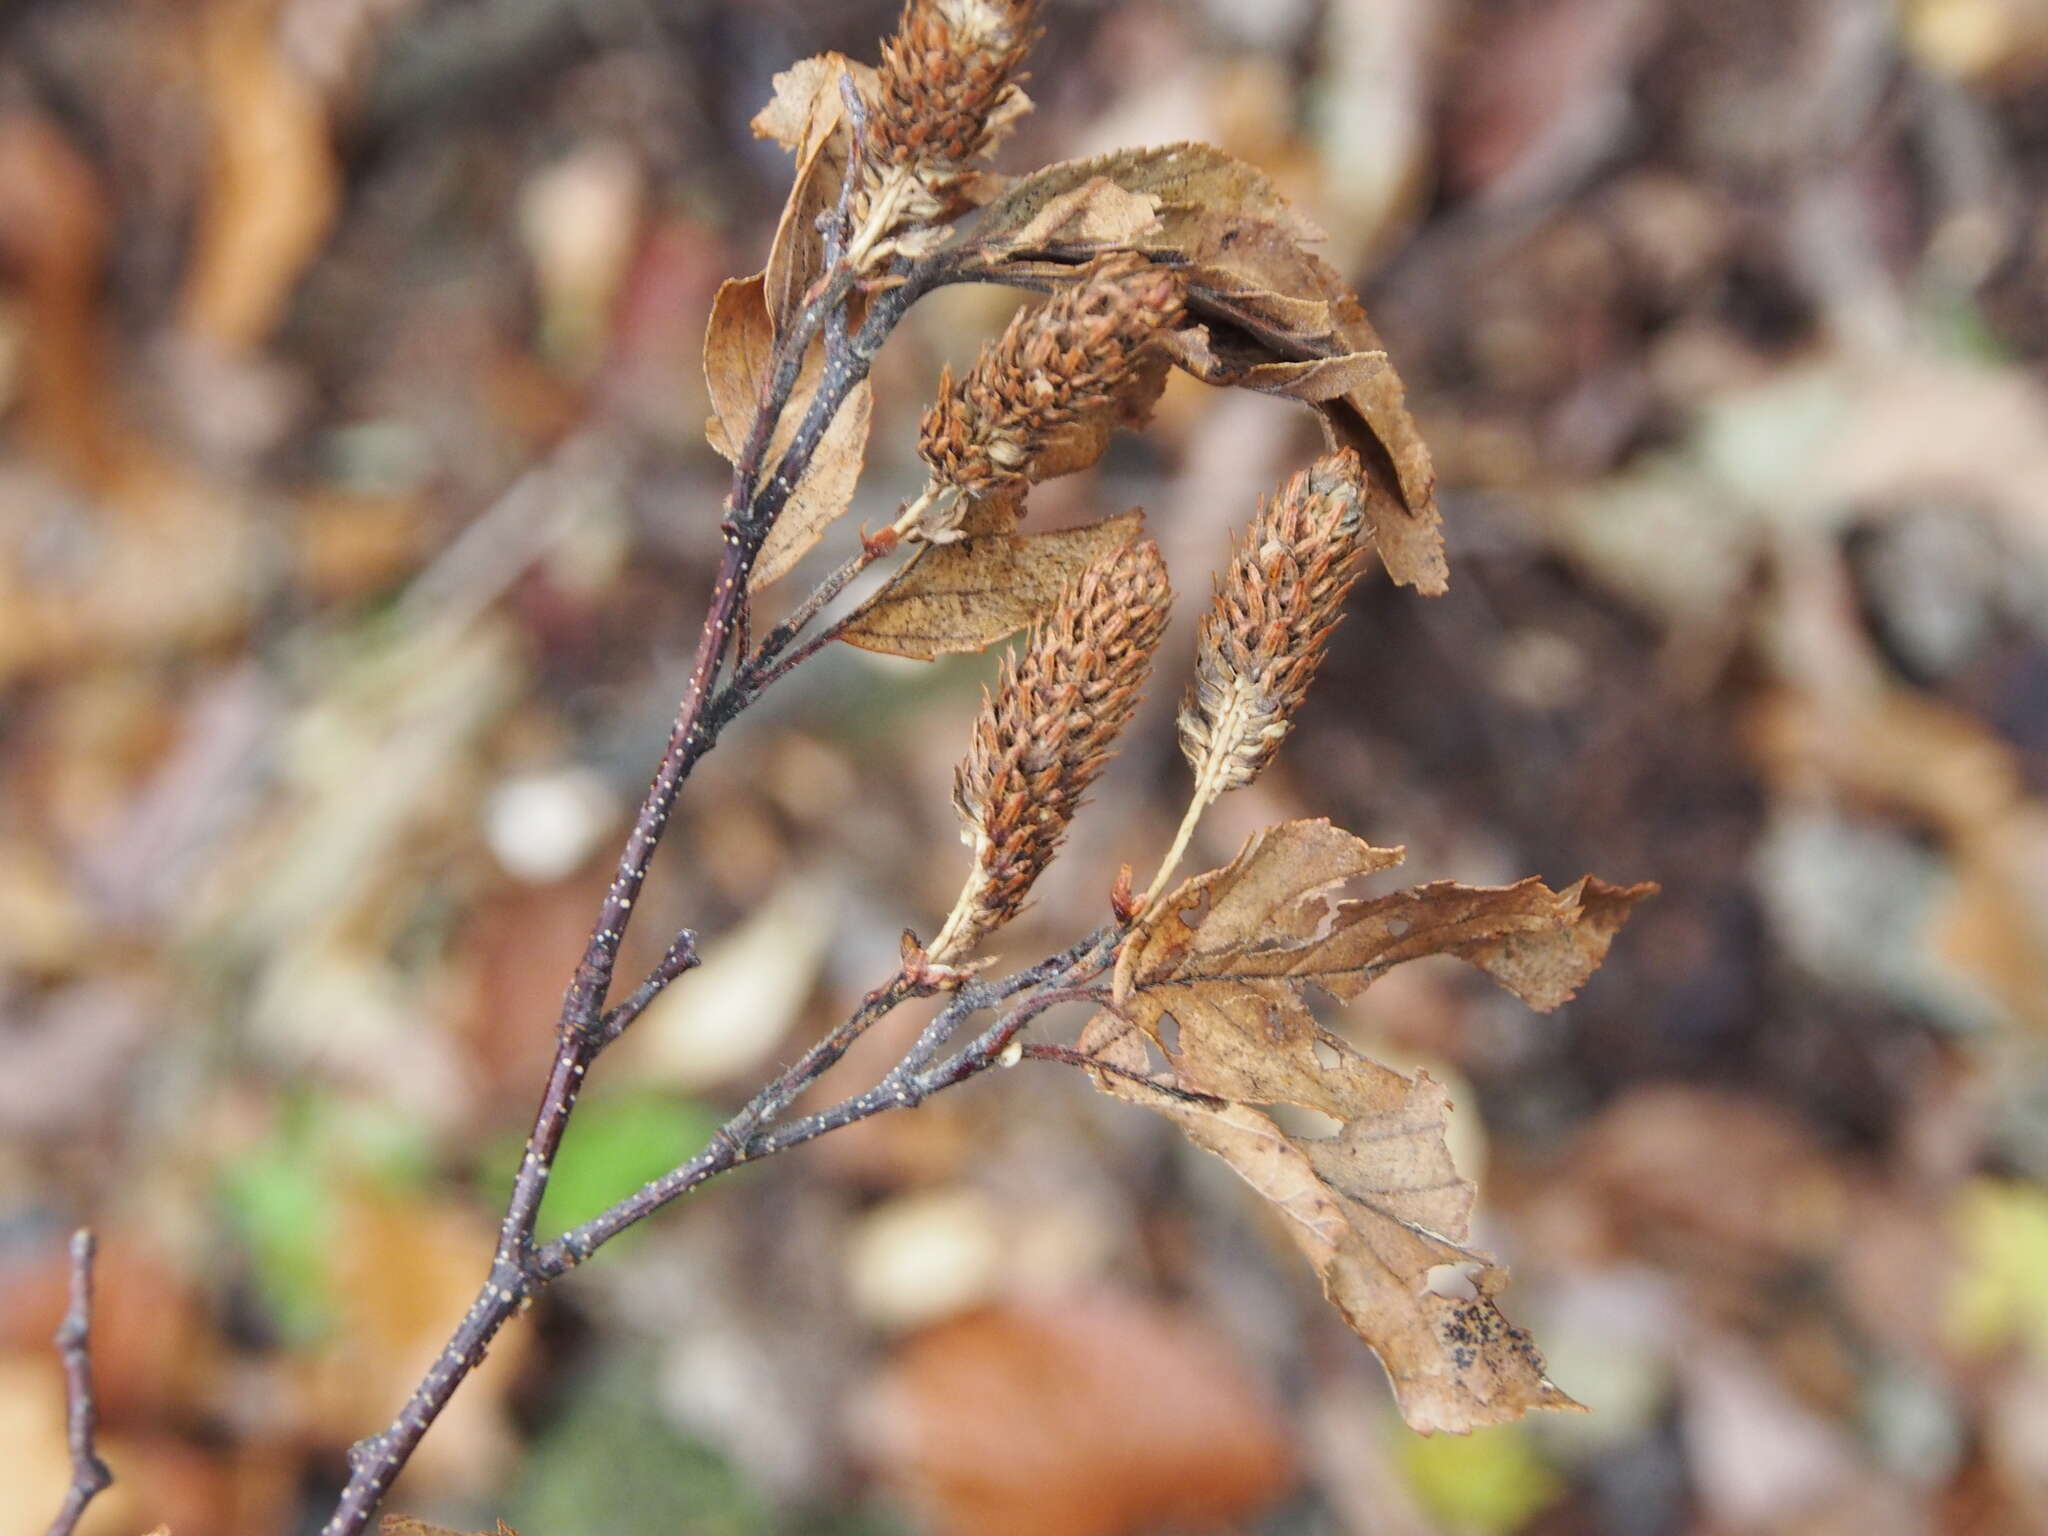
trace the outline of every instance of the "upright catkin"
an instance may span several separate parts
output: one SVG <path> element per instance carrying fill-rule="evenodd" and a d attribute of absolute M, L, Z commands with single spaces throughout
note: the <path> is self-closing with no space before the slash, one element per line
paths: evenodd
<path fill-rule="evenodd" d="M 1005 661 L 994 690 L 985 695 L 967 754 L 956 772 L 954 800 L 974 850 L 974 867 L 931 952 L 938 961 L 961 957 L 1020 911 L 1033 884 L 1052 859 L 1086 790 L 1109 757 L 1114 740 L 1133 712 L 1167 621 L 1172 596 L 1163 559 L 1151 538 L 1141 537 L 1090 564 L 1031 633 L 1021 653 Z"/>
<path fill-rule="evenodd" d="M 918 450 L 931 471 L 933 497 L 949 490 L 969 499 L 984 499 L 1021 489 L 1046 469 L 1066 433 L 1123 416 L 1157 354 L 1156 341 L 1183 318 L 1185 303 L 1176 273 L 1129 252 L 1098 257 L 1082 278 L 1043 304 L 1018 313 L 998 339 L 984 346 L 964 380 L 943 374 L 937 399 L 922 417 Z"/>
<path fill-rule="evenodd" d="M 963 211 L 959 191 L 970 170 L 1027 104 L 1013 78 L 1037 35 L 1032 23 L 1036 0 L 906 0 L 895 35 L 883 41 L 866 141 L 864 179 L 855 196 L 855 214 L 864 231 L 859 248 L 866 252 L 897 230 L 943 221 Z"/>
<path fill-rule="evenodd" d="M 1194 677 L 1178 720 L 1181 745 L 1196 774 L 1195 805 L 1204 806 L 1228 790 L 1248 785 L 1275 754 L 1309 688 L 1350 589 L 1364 571 L 1372 537 L 1357 454 L 1346 450 L 1322 458 L 1290 478 L 1276 496 L 1263 501 L 1215 586 L 1214 599 L 1201 621 Z"/>

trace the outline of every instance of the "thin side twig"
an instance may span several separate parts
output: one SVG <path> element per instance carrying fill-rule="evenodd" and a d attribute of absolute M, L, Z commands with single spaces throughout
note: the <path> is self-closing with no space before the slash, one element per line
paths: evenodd
<path fill-rule="evenodd" d="M 113 1483 L 112 1473 L 97 1453 L 96 1441 L 98 1418 L 90 1365 L 91 1297 L 96 1244 L 90 1229 L 79 1229 L 71 1238 L 68 1306 L 54 1339 L 62 1364 L 66 1388 L 67 1430 L 72 1476 L 62 1507 L 49 1527 L 49 1536 L 70 1536 L 91 1500 Z"/>
<path fill-rule="evenodd" d="M 779 1153 L 825 1132 L 890 1109 L 912 1107 L 933 1091 L 973 1075 L 971 1070 L 939 1083 L 939 1069 L 916 1070 L 968 1018 L 1029 992 L 1064 987 L 1099 973 L 1120 933 L 1105 928 L 1036 966 L 1001 979 L 960 984 L 904 1060 L 871 1089 L 818 1114 L 772 1129 L 764 1128 L 837 1063 L 856 1040 L 903 1001 L 938 990 L 931 983 L 912 981 L 904 971 L 866 995 L 853 1014 L 733 1115 L 697 1156 L 651 1181 L 604 1212 L 548 1243 L 535 1254 L 532 1275 L 541 1286 L 588 1260 L 603 1244 L 730 1168 Z M 993 1056 L 974 1070 L 994 1064 Z"/>

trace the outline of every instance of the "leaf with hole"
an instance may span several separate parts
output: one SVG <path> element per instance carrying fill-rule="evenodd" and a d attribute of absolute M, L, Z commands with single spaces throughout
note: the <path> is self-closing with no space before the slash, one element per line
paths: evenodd
<path fill-rule="evenodd" d="M 1223 1158 L 1272 1205 L 1322 1278 L 1327 1295 L 1386 1365 L 1406 1419 L 1419 1430 L 1462 1429 L 1514 1419 L 1530 1409 L 1576 1406 L 1548 1380 L 1539 1354 L 1492 1300 L 1507 1276 L 1484 1255 L 1465 1248 L 1474 1188 L 1456 1173 L 1443 1137 L 1449 1100 L 1425 1073 L 1410 1078 L 1374 1062 L 1314 1021 L 1303 993 L 1311 985 L 1342 1000 L 1355 996 L 1393 965 L 1428 954 L 1458 955 L 1541 1009 L 1564 1002 L 1597 966 L 1631 907 L 1655 887 L 1614 887 L 1588 878 L 1559 893 L 1534 880 L 1495 889 L 1441 882 L 1373 900 L 1332 902 L 1333 888 L 1398 865 L 1401 850 L 1376 848 L 1322 821 L 1296 821 L 1256 834 L 1228 867 L 1189 880 L 1147 913 L 1118 958 L 1113 1009 L 1091 1022 L 1081 1046 L 1105 1066 L 1095 1077 L 1102 1090 L 1170 1117 L 1195 1144 Z M 1289 1135 L 1263 1110 L 1274 1103 L 1302 1106 L 1337 1122 L 1330 1136 Z M 1467 1294 L 1441 1295 L 1431 1280 L 1445 1265 L 1460 1266 Z M 1146 1041 L 1164 1055 L 1167 1071 L 1153 1073 Z"/>

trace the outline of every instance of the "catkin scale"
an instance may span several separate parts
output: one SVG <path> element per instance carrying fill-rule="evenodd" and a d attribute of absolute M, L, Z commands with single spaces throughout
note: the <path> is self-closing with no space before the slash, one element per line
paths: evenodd
<path fill-rule="evenodd" d="M 956 772 L 954 799 L 975 852 L 974 869 L 931 951 L 934 960 L 957 958 L 1020 911 L 1034 882 L 1052 859 L 1089 785 L 1109 758 L 1114 740 L 1133 712 L 1166 624 L 1171 598 L 1164 562 L 1154 541 L 1141 537 L 1088 565 L 1052 612 L 1035 626 L 1021 652 L 1005 661 L 994 689 L 985 695 L 967 754 Z"/>
<path fill-rule="evenodd" d="M 1194 677 L 1178 720 L 1181 747 L 1195 771 L 1197 806 L 1251 782 L 1276 753 L 1313 679 L 1349 591 L 1363 572 L 1371 542 L 1362 476 L 1356 455 L 1347 450 L 1321 459 L 1289 479 L 1277 495 L 1263 501 L 1216 584 L 1213 602 L 1201 621 Z"/>

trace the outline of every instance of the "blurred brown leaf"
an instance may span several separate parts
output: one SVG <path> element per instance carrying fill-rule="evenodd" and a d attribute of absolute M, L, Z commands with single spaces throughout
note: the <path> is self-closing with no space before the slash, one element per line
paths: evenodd
<path fill-rule="evenodd" d="M 421 1368 L 445 1343 L 449 1317 L 459 1316 L 474 1298 L 477 1274 L 486 1268 L 494 1236 L 491 1225 L 469 1206 L 393 1194 L 361 1193 L 343 1205 L 341 1225 L 328 1249 L 328 1289 L 338 1305 L 333 1330 L 315 1353 L 295 1360 L 315 1433 L 329 1444 L 347 1445 L 370 1425 L 381 1424 L 416 1385 Z M 490 1486 L 513 1441 L 504 1403 L 530 1341 L 528 1332 L 513 1328 L 500 1337 L 410 1462 L 410 1475 L 421 1481 L 476 1492 Z"/>
<path fill-rule="evenodd" d="M 920 1504 L 937 1532 L 995 1536 L 1113 1536 L 1165 1528 L 1208 1528 L 1239 1523 L 1285 1493 L 1293 1479 L 1292 1459 L 1268 1397 L 1218 1343 L 1213 1329 L 1168 1310 L 1113 1295 L 1093 1295 L 1053 1309 L 1007 1308 L 963 1316 L 911 1337 L 882 1368 L 861 1411 L 861 1430 L 888 1479 Z"/>
<path fill-rule="evenodd" d="M 1767 695 L 1754 706 L 1747 722 L 1750 750 L 1781 795 L 1793 797 L 1819 783 L 1850 801 L 1914 817 L 1946 840 L 1953 877 L 1926 935 L 1930 950 L 1973 979 L 2015 1019 L 2036 1030 L 2048 1030 L 2048 866 L 2048 806 L 2027 794 L 2021 755 L 1974 714 L 1900 686 L 1826 696 L 1787 688 Z"/>
<path fill-rule="evenodd" d="M 278 0 L 210 0 L 201 19 L 201 65 L 209 116 L 209 170 L 203 214 L 182 300 L 182 324 L 187 333 L 231 353 L 261 345 L 279 319 L 293 287 L 324 238 L 338 206 L 340 190 L 324 100 L 286 54 L 277 32 Z"/>
<path fill-rule="evenodd" d="M 204 1385 L 220 1371 L 223 1347 L 178 1266 L 159 1251 L 147 1250 L 115 1230 L 99 1243 L 93 1294 L 92 1349 L 95 1388 L 103 1417 L 114 1424 L 174 1412 L 204 1398 Z M 32 1262 L 0 1271 L 0 1347 L 48 1359 L 50 1338 L 64 1310 L 69 1267 L 62 1245 L 52 1243 Z"/>
<path fill-rule="evenodd" d="M 113 412 L 107 409 L 112 390 L 99 311 L 109 212 L 98 172 L 54 122 L 17 109 L 0 116 L 0 276 L 22 296 L 25 324 L 20 382 L 27 433 L 42 453 L 82 482 L 93 483 L 114 456 Z"/>

